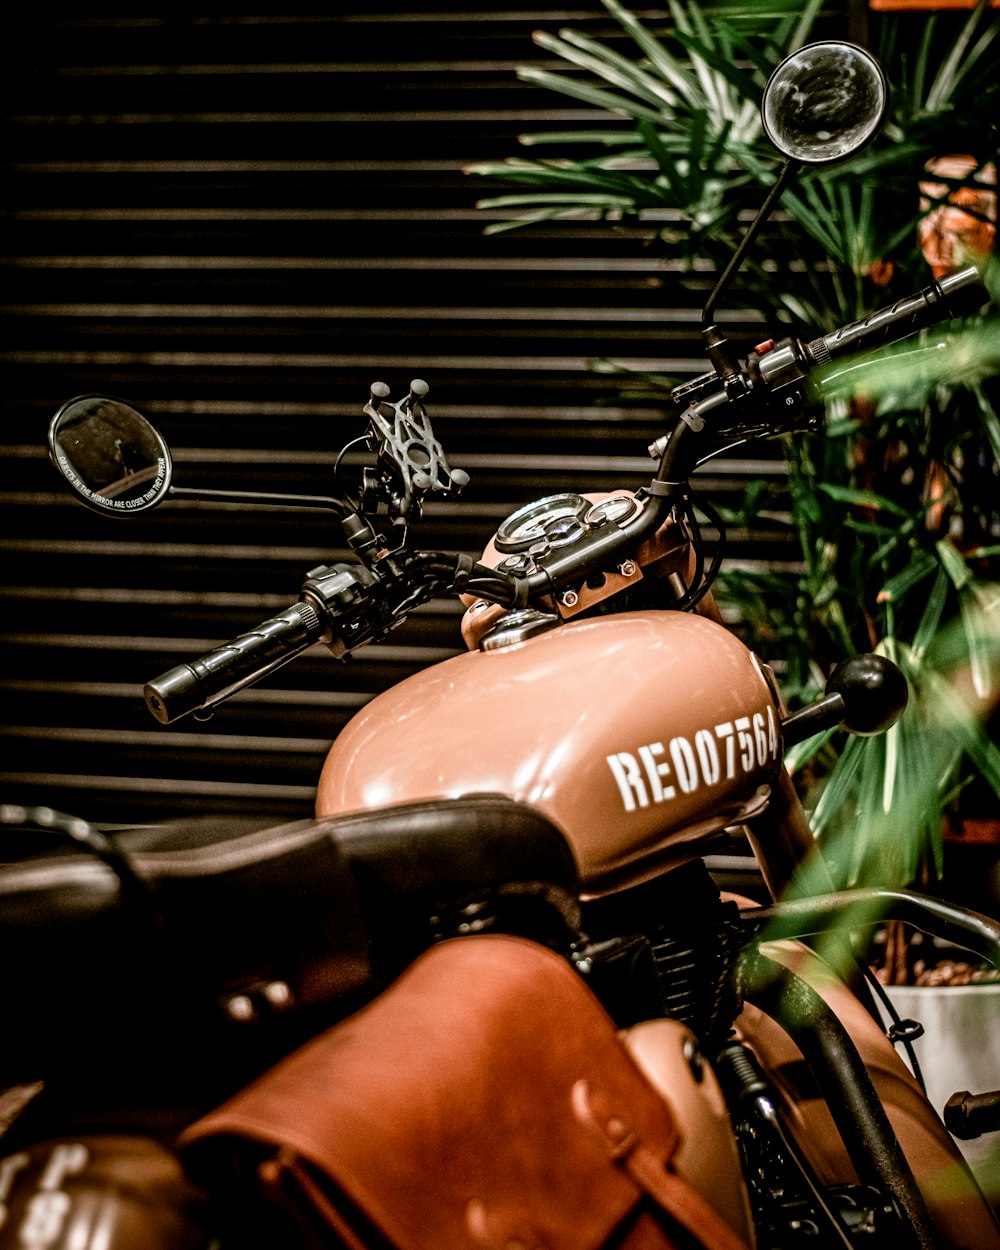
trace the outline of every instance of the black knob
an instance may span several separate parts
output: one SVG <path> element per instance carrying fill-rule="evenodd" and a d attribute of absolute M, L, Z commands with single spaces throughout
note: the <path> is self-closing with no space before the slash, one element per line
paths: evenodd
<path fill-rule="evenodd" d="M 950 1097 L 945 1107 L 943 1117 L 947 1128 L 952 1135 L 962 1140 L 972 1140 L 986 1133 L 1000 1131 L 1000 1089 L 975 1096 L 968 1091 L 960 1091 Z"/>
<path fill-rule="evenodd" d="M 838 665 L 831 674 L 826 684 L 826 694 L 839 694 L 844 702 L 845 712 L 840 723 L 850 732 L 865 736 L 881 733 L 894 724 L 906 707 L 909 693 L 907 681 L 897 666 L 883 656 L 872 653 L 849 658 Z"/>

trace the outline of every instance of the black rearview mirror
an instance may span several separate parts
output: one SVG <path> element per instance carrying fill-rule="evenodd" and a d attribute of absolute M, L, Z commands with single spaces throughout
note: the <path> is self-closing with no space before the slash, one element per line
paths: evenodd
<path fill-rule="evenodd" d="M 51 460 L 73 494 L 88 507 L 108 515 L 124 516 L 147 510 L 162 502 L 169 494 L 172 468 L 169 448 L 159 433 L 140 413 L 121 401 L 103 396 L 82 396 L 69 401 L 59 409 L 49 426 L 48 444 Z"/>
<path fill-rule="evenodd" d="M 765 88 L 761 113 L 764 129 L 771 142 L 787 159 L 810 165 L 827 165 L 844 159 L 862 149 L 877 133 L 888 103 L 888 85 L 878 62 L 860 46 L 836 41 L 825 41 L 803 47 L 782 61 L 773 72 Z"/>

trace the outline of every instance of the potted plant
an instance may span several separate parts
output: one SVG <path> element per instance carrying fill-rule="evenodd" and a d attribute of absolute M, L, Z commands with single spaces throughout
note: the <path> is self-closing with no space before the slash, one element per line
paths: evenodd
<path fill-rule="evenodd" d="M 809 804 L 841 882 L 907 883 L 940 874 L 944 820 L 954 797 L 975 774 L 1000 795 L 1000 754 L 983 724 L 1000 684 L 1000 606 L 995 578 L 1000 522 L 995 498 L 1000 422 L 992 402 L 1000 360 L 998 325 L 993 318 L 969 326 L 946 353 L 913 354 L 911 344 L 830 386 L 830 419 L 824 438 L 788 440 L 790 518 L 762 485 L 752 488 L 736 521 L 787 525 L 800 547 L 803 571 L 795 575 L 729 573 L 721 589 L 753 625 L 756 644 L 785 669 L 785 686 L 794 700 L 813 698 L 833 664 L 856 651 L 881 649 L 904 668 L 914 690 L 913 708 L 886 738 L 850 740 L 835 763 L 826 738 L 803 745 L 790 762 L 810 782 Z M 675 256 L 724 264 L 740 231 L 740 215 L 774 178 L 777 160 L 761 139 L 756 109 L 763 84 L 776 61 L 808 38 L 819 4 L 811 3 L 762 30 L 760 19 L 715 18 L 698 4 L 669 0 L 672 25 L 654 33 L 615 0 L 602 0 L 637 48 L 635 60 L 571 29 L 535 38 L 577 72 L 571 75 L 526 67 L 520 77 L 627 118 L 628 127 L 523 137 L 525 146 L 587 144 L 593 156 L 528 158 L 472 167 L 472 172 L 531 188 L 482 202 L 519 214 L 491 231 L 589 210 L 611 221 L 665 207 L 682 220 L 658 228 L 659 244 Z M 929 279 L 919 224 L 963 188 L 978 192 L 997 142 L 998 89 L 991 70 L 1000 40 L 1000 19 L 978 8 L 942 55 L 932 14 L 916 48 L 901 48 L 893 19 L 886 18 L 881 57 L 894 83 L 892 114 L 879 142 L 849 164 L 804 175 L 781 202 L 791 221 L 777 222 L 774 254 L 799 254 L 803 232 L 823 250 L 819 263 L 781 267 L 766 259 L 752 260 L 741 275 L 740 302 L 814 334 L 858 317 Z M 963 169 L 935 175 L 945 188 L 928 188 L 925 161 L 956 143 L 971 154 Z M 665 395 L 669 379 L 632 379 L 648 392 Z M 968 700 L 955 694 L 959 673 L 965 674 Z M 975 204 L 965 204 L 978 228 L 984 215 Z M 849 844 L 838 845 L 838 830 L 849 831 Z M 858 821 L 875 814 L 859 838 Z"/>
<path fill-rule="evenodd" d="M 841 372 L 830 384 L 825 438 L 788 440 L 788 499 L 775 499 L 764 484 L 752 487 L 734 521 L 786 526 L 799 547 L 801 570 L 793 574 L 728 572 L 720 591 L 752 627 L 755 647 L 784 668 L 784 686 L 793 701 L 814 698 L 831 666 L 849 654 L 877 649 L 899 664 L 911 684 L 911 706 L 886 736 L 841 741 L 831 732 L 789 753 L 825 857 L 839 883 L 935 887 L 945 863 L 945 831 L 967 818 L 974 793 L 988 817 L 1000 815 L 1000 754 L 990 728 L 1000 697 L 1000 504 L 1000 419 L 997 415 L 1000 323 L 994 313 L 970 322 L 943 353 L 907 343 L 873 367 Z M 625 121 L 607 129 L 525 136 L 524 146 L 558 153 L 473 167 L 472 172 L 526 188 L 483 202 L 513 215 L 495 231 L 588 211 L 610 222 L 666 208 L 673 220 L 654 227 L 663 253 L 719 268 L 733 251 L 743 209 L 757 206 L 776 175 L 776 158 L 761 142 L 756 107 L 770 68 L 808 37 L 818 4 L 763 26 L 757 12 L 717 18 L 696 3 L 669 0 L 670 26 L 654 32 L 614 0 L 602 1 L 635 46 L 633 58 L 570 29 L 536 39 L 573 72 L 523 69 L 522 78 L 607 110 Z M 881 58 L 893 87 L 890 119 L 879 142 L 846 165 L 804 175 L 780 202 L 790 222 L 775 221 L 771 258 L 754 260 L 740 275 L 739 301 L 814 337 L 928 282 L 946 247 L 970 246 L 982 258 L 992 245 L 987 188 L 997 145 L 999 19 L 981 5 L 954 27 L 922 14 L 920 36 L 905 42 L 897 14 L 883 18 Z M 981 987 L 958 992 L 986 1009 L 989 1045 L 998 1045 L 999 1002 Z M 629 377 L 631 393 L 666 397 L 670 379 Z M 800 254 L 803 233 L 817 245 L 813 263 L 791 267 L 772 258 Z M 898 961 L 891 933 L 889 966 L 914 971 L 914 949 Z M 966 886 L 960 869 L 946 887 L 961 897 Z M 926 163 L 954 151 L 966 157 L 960 164 Z M 1000 288 L 995 265 L 985 271 L 996 301 Z"/>

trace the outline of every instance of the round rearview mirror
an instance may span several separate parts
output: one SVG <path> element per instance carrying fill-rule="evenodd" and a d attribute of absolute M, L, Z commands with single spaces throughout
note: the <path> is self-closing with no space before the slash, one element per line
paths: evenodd
<path fill-rule="evenodd" d="M 160 434 L 140 413 L 121 401 L 104 396 L 82 396 L 69 401 L 58 410 L 49 427 L 48 442 L 50 458 L 72 492 L 86 505 L 108 515 L 126 515 L 147 510 L 161 502 L 169 493 L 172 467 L 169 449 Z"/>
<path fill-rule="evenodd" d="M 805 164 L 824 165 L 840 161 L 862 149 L 877 133 L 888 103 L 888 87 L 879 63 L 861 47 L 836 41 L 823 41 L 803 47 L 782 61 L 771 75 L 764 92 L 762 107 L 763 128 L 774 146 L 788 158 Z"/>

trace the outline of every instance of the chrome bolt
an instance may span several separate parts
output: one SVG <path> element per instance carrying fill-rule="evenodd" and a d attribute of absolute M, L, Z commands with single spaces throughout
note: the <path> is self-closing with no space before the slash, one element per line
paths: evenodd
<path fill-rule="evenodd" d="M 634 560 L 625 560 L 618 566 L 618 570 L 621 575 L 625 577 L 631 577 L 637 572 L 637 566 Z"/>
<path fill-rule="evenodd" d="M 230 997 L 223 1002 L 223 1006 L 226 1013 L 232 1020 L 241 1022 L 250 1021 L 256 1016 L 256 1008 L 248 995 L 238 994 Z"/>
<path fill-rule="evenodd" d="M 282 981 L 274 981 L 266 984 L 262 990 L 263 997 L 272 1008 L 279 1010 L 289 1007 L 293 1000 L 292 992 L 288 984 Z"/>
<path fill-rule="evenodd" d="M 575 607 L 579 600 L 578 592 L 572 590 L 566 590 L 560 598 L 561 604 L 565 607 L 570 608 Z"/>

